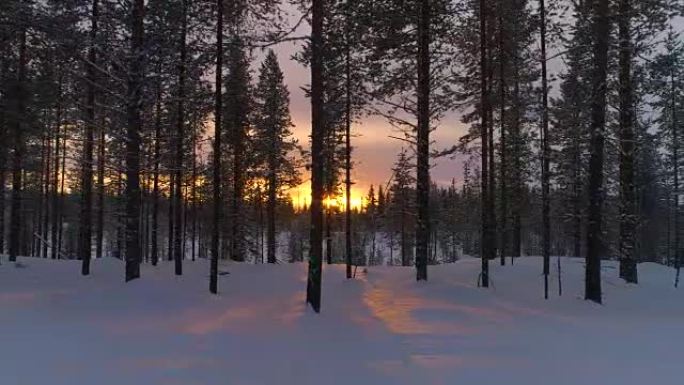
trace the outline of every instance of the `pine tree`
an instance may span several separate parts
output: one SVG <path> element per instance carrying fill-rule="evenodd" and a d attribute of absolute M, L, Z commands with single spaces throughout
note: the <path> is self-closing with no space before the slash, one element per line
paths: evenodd
<path fill-rule="evenodd" d="M 276 56 L 273 51 L 269 51 L 260 69 L 258 83 L 255 90 L 255 131 L 254 135 L 255 149 L 259 155 L 262 171 L 267 187 L 267 205 L 266 209 L 267 233 L 267 263 L 276 263 L 277 259 L 276 250 L 276 211 L 280 194 L 284 189 L 298 185 L 300 181 L 297 162 L 292 153 L 296 149 L 297 143 L 292 137 L 291 129 L 292 125 L 289 110 L 289 92 L 284 83 L 284 77 Z"/>

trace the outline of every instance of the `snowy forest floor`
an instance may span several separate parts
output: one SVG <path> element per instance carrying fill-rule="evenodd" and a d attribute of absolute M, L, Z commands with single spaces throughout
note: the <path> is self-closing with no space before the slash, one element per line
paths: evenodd
<path fill-rule="evenodd" d="M 524 257 L 513 266 L 500 267 L 492 263 L 493 289 L 476 288 L 480 260 L 466 259 L 452 265 L 430 266 L 428 282 L 416 283 L 413 268 L 372 267 L 352 281 L 345 280 L 343 266 L 326 267 L 323 278 L 323 313 L 317 316 L 305 306 L 306 265 L 223 265 L 219 297 L 208 294 L 208 265 L 205 261 L 185 262 L 185 276 L 174 277 L 171 263 L 143 267 L 142 279 L 124 284 L 122 262 L 110 259 L 95 261 L 91 277 L 80 277 L 78 261 L 57 261 L 23 258 L 19 267 L 4 260 L 0 268 L 0 384 L 5 385 L 139 385 L 250 384 L 279 385 L 496 384 L 519 385 L 552 384 L 681 385 L 684 381 L 684 361 L 681 354 L 684 337 L 684 291 L 672 288 L 673 269 L 651 264 L 640 264 L 640 285 L 630 287 L 617 278 L 616 264 L 604 264 L 604 306 L 583 301 L 583 259 L 563 259 L 564 296 L 557 297 L 555 275 L 551 300 L 542 300 L 541 259 Z"/>

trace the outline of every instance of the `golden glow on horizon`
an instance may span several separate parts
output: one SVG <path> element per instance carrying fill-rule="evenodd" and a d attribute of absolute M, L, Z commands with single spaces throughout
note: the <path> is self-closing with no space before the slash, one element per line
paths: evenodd
<path fill-rule="evenodd" d="M 290 191 L 290 198 L 294 207 L 299 210 L 310 206 L 311 202 L 311 191 L 309 183 L 300 186 Z M 324 198 L 323 203 L 324 207 L 330 209 L 336 209 L 343 212 L 346 208 L 346 195 L 342 191 L 339 195 L 326 197 Z M 352 187 L 351 192 L 351 197 L 350 201 L 352 210 L 361 211 L 367 206 L 367 199 L 364 192 L 356 188 Z"/>

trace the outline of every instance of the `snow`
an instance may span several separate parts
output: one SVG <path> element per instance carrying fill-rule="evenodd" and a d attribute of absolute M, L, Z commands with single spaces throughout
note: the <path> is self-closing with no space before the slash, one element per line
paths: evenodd
<path fill-rule="evenodd" d="M 616 278 L 616 265 L 606 262 L 604 273 L 605 305 L 598 305 L 582 300 L 583 260 L 563 259 L 564 297 L 554 293 L 549 301 L 542 300 L 541 259 L 524 257 L 513 266 L 500 267 L 492 263 L 493 289 L 476 288 L 479 260 L 467 259 L 454 264 L 430 267 L 428 282 L 416 282 L 412 268 L 373 267 L 347 282 L 342 266 L 325 267 L 323 281 L 323 313 L 317 316 L 304 305 L 306 264 L 259 265 L 227 264 L 220 268 L 231 273 L 220 277 L 220 296 L 209 295 L 207 261 L 185 263 L 185 276 L 176 277 L 169 262 L 158 267 L 143 266 L 142 279 L 124 284 L 122 262 L 110 259 L 94 261 L 92 276 L 80 277 L 78 262 L 23 258 L 19 267 L 4 260 L 0 268 L 0 385 L 149 384 L 182 385 L 207 384 L 297 384 L 393 385 L 398 384 L 504 384 L 511 385 L 558 384 L 681 385 L 684 381 L 680 344 L 684 341 L 684 293 L 672 287 L 673 270 L 653 264 L 640 264 L 640 285 L 626 285 Z"/>

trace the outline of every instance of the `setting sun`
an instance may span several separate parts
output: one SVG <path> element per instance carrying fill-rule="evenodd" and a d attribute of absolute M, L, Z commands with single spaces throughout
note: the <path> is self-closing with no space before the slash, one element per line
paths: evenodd
<path fill-rule="evenodd" d="M 290 192 L 290 198 L 295 208 L 299 210 L 310 206 L 311 202 L 311 192 L 310 185 L 307 183 L 301 185 Z M 334 209 L 345 210 L 346 206 L 346 195 L 343 191 L 338 195 L 325 197 L 323 203 L 325 208 Z M 367 204 L 367 200 L 364 192 L 356 188 L 352 188 L 351 193 L 351 208 L 358 211 L 363 210 Z"/>

